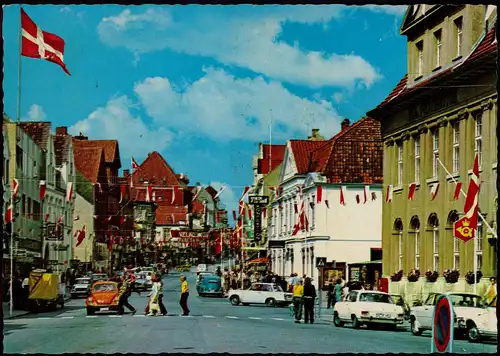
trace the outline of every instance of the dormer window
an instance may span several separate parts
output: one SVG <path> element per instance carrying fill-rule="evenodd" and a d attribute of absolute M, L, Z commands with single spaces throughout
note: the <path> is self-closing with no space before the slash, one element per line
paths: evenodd
<path fill-rule="evenodd" d="M 416 45 L 417 50 L 418 54 L 417 71 L 417 77 L 421 77 L 423 74 L 423 59 L 424 61 L 423 54 L 423 41 L 419 41 Z"/>
<path fill-rule="evenodd" d="M 456 57 L 460 57 L 462 54 L 462 31 L 463 21 L 461 16 L 454 21 L 455 26 L 456 44 Z"/>
<path fill-rule="evenodd" d="M 442 45 L 442 32 L 443 31 L 439 30 L 434 33 L 435 40 L 436 60 L 436 67 L 440 67 L 441 65 L 441 57 L 442 51 L 441 53 Z"/>

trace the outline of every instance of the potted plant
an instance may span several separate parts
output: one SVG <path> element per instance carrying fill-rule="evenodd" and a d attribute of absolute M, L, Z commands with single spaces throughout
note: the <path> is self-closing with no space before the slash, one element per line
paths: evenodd
<path fill-rule="evenodd" d="M 401 280 L 403 276 L 403 270 L 398 270 L 400 271 L 397 271 L 390 277 L 392 282 L 397 282 L 401 281 Z"/>
<path fill-rule="evenodd" d="M 447 270 L 443 272 L 443 276 L 444 276 L 447 283 L 455 283 L 458 281 L 460 274 L 458 270 Z"/>
<path fill-rule="evenodd" d="M 420 276 L 420 271 L 415 269 L 412 269 L 408 275 L 407 277 L 409 282 L 417 282 Z"/>
<path fill-rule="evenodd" d="M 439 276 L 439 273 L 436 271 L 427 270 L 425 274 L 426 278 L 427 281 L 430 282 L 435 283 Z"/>
<path fill-rule="evenodd" d="M 477 275 L 476 279 L 475 276 L 474 272 L 470 271 L 465 275 L 465 278 L 468 284 L 474 284 L 477 282 L 479 282 L 483 275 L 481 271 L 477 271 Z"/>

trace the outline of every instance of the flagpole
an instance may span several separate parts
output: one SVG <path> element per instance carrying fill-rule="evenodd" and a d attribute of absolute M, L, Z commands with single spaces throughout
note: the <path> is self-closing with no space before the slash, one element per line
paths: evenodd
<path fill-rule="evenodd" d="M 474 281 L 473 292 L 476 296 L 477 294 L 477 274 L 478 270 L 477 261 L 477 252 L 478 248 L 477 243 L 478 241 L 477 230 L 476 228 L 474 235 L 474 240 L 473 238 L 474 246 L 474 250 L 473 248 L 474 254 L 473 266 L 474 276 Z"/>
<path fill-rule="evenodd" d="M 22 74 L 21 67 L 22 39 L 22 24 L 20 20 L 19 27 L 19 32 L 18 36 L 19 40 L 18 64 L 18 78 L 17 99 L 17 122 L 20 123 L 21 111 L 21 72 Z M 20 7 L 19 5 L 20 12 L 21 14 L 22 9 L 21 5 Z"/>
<path fill-rule="evenodd" d="M 10 287 L 9 285 L 10 291 L 9 289 L 10 295 L 10 303 L 9 307 L 10 315 L 11 317 L 13 313 L 13 273 L 14 265 L 13 261 L 14 255 L 13 251 L 14 247 L 14 241 L 13 237 L 14 231 L 14 218 L 12 218 L 11 220 L 10 253 Z M 11 212 L 12 216 L 15 217 L 14 210 L 14 206 L 16 205 L 12 203 L 12 207 Z M 11 203 L 13 199 L 13 198 L 12 194 L 11 197 Z"/>
<path fill-rule="evenodd" d="M 497 234 L 495 230 L 493 229 L 492 228 L 482 214 L 478 213 L 480 214 L 478 214 L 482 221 L 485 225 L 491 234 L 496 238 L 497 238 Z M 458 182 L 448 170 L 439 158 L 437 158 L 437 159 L 441 166 L 445 171 L 448 176 L 449 177 L 450 177 L 455 184 L 458 184 Z M 467 197 L 467 195 L 463 189 L 461 187 L 460 191 L 464 197 Z"/>

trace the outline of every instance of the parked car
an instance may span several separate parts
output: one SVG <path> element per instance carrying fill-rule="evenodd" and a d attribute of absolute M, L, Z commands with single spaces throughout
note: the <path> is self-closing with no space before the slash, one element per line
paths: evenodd
<path fill-rule="evenodd" d="M 109 280 L 108 276 L 106 274 L 100 273 L 98 274 L 93 274 L 91 277 L 94 282 L 97 281 L 105 281 Z"/>
<path fill-rule="evenodd" d="M 205 264 L 199 264 L 196 269 L 196 273 L 198 274 L 202 272 L 207 272 L 207 265 Z"/>
<path fill-rule="evenodd" d="M 394 294 L 390 294 L 390 295 L 393 300 L 395 304 L 402 307 L 404 311 L 404 318 L 405 320 L 409 320 L 411 311 L 411 309 L 409 305 L 404 299 L 401 295 Z"/>
<path fill-rule="evenodd" d="M 90 293 L 89 297 L 86 298 L 86 307 L 87 315 L 93 315 L 99 311 L 113 311 L 117 312 L 119 310 L 118 306 L 119 302 L 119 291 L 117 282 L 105 281 L 100 281 L 93 284 Z"/>
<path fill-rule="evenodd" d="M 153 284 L 151 279 L 148 279 L 147 273 L 142 272 L 136 274 L 136 279 L 134 285 L 135 290 L 144 291 L 150 290 L 151 289 Z"/>
<path fill-rule="evenodd" d="M 481 312 L 484 306 L 482 299 L 480 296 L 470 293 L 445 293 L 451 300 L 453 307 L 455 320 L 454 321 L 455 334 L 457 338 L 467 335 L 467 328 L 466 321 Z M 410 327 L 412 334 L 417 336 L 422 334 L 423 332 L 432 330 L 432 327 L 434 308 L 441 294 L 439 293 L 431 293 L 421 307 L 419 306 L 412 307 L 410 315 Z"/>
<path fill-rule="evenodd" d="M 228 291 L 229 300 L 232 305 L 236 306 L 240 304 L 244 305 L 255 304 L 264 304 L 271 307 L 278 306 L 288 306 L 292 301 L 293 297 L 293 293 L 284 292 L 282 288 L 278 284 L 272 283 L 253 283 L 249 289 L 232 289 Z"/>
<path fill-rule="evenodd" d="M 199 296 L 217 296 L 221 297 L 224 294 L 222 286 L 221 278 L 215 275 L 211 275 L 203 274 L 197 283 L 196 288 Z"/>
<path fill-rule="evenodd" d="M 471 315 L 469 319 L 466 320 L 467 334 L 469 342 L 473 343 L 482 341 L 484 339 L 494 339 L 498 340 L 498 330 L 496 310 L 496 305 L 497 297 L 495 297 L 494 300 L 481 311 L 475 315 Z"/>
<path fill-rule="evenodd" d="M 397 305 L 391 296 L 387 293 L 376 291 L 355 290 L 350 292 L 346 300 L 336 303 L 334 307 L 334 316 L 333 321 L 335 326 L 340 327 L 344 326 L 344 323 L 351 323 L 352 327 L 356 329 L 363 325 L 368 327 L 383 326 L 394 329 L 399 325 L 403 324 L 404 312 L 403 307 Z"/>
<path fill-rule="evenodd" d="M 80 278 L 76 278 L 73 286 L 70 292 L 73 299 L 75 299 L 79 297 L 86 297 L 88 296 L 90 292 L 90 288 L 92 283 L 92 279 L 89 277 L 82 277 Z"/>

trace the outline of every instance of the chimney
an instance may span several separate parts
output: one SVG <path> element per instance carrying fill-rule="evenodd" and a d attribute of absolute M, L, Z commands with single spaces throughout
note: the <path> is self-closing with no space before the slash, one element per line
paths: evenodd
<path fill-rule="evenodd" d="M 350 125 L 350 120 L 346 118 L 347 119 L 344 119 L 341 123 L 341 131 L 343 131 L 347 129 Z"/>
<path fill-rule="evenodd" d="M 78 136 L 73 136 L 74 139 L 81 140 L 88 140 L 88 137 L 83 135 L 81 132 L 80 132 Z"/>
<path fill-rule="evenodd" d="M 130 170 L 126 169 L 124 169 L 123 172 L 124 177 L 127 178 L 128 178 L 130 174 Z"/>
<path fill-rule="evenodd" d="M 308 140 L 315 141 L 319 141 L 324 140 L 324 136 L 323 138 L 319 133 L 320 130 L 318 129 L 312 129 L 312 135 L 308 137 Z"/>
<path fill-rule="evenodd" d="M 56 127 L 56 135 L 66 135 L 68 134 L 67 129 L 67 127 L 66 126 L 62 126 L 60 127 Z"/>
<path fill-rule="evenodd" d="M 318 135 L 319 131 L 319 129 L 312 129 L 312 137 L 314 138 Z"/>

